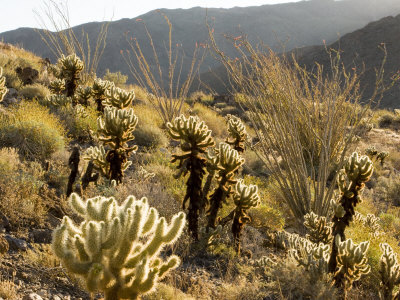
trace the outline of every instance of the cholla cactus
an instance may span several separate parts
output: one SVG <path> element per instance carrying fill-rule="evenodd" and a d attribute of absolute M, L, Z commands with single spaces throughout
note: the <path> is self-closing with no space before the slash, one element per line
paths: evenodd
<path fill-rule="evenodd" d="M 65 107 L 71 104 L 72 104 L 72 98 L 61 94 L 54 94 L 56 95 L 51 95 L 45 98 L 45 99 L 49 105 L 57 107 Z"/>
<path fill-rule="evenodd" d="M 138 172 L 137 172 L 139 177 L 140 182 L 144 182 L 151 179 L 155 177 L 155 173 L 150 172 L 146 170 L 143 166 L 140 166 Z"/>
<path fill-rule="evenodd" d="M 65 88 L 65 80 L 63 79 L 56 78 L 56 79 L 50 82 L 49 88 L 51 92 L 57 95 L 61 95 L 64 92 Z"/>
<path fill-rule="evenodd" d="M 319 243 L 328 244 L 332 241 L 332 224 L 326 221 L 326 217 L 319 216 L 312 212 L 305 215 L 304 218 L 305 219 L 304 223 L 309 233 L 307 236 L 308 239 L 313 242 L 319 244 Z"/>
<path fill-rule="evenodd" d="M 69 202 L 71 207 L 84 221 L 80 224 L 75 224 L 69 217 L 65 216 L 60 226 L 55 229 L 53 235 L 52 247 L 55 255 L 61 259 L 62 263 L 69 271 L 82 277 L 89 292 L 103 291 L 106 300 L 125 299 L 136 299 L 154 288 L 158 279 L 162 278 L 168 271 L 176 267 L 180 262 L 179 257 L 172 255 L 166 261 L 159 257 L 160 251 L 167 245 L 173 244 L 180 235 L 185 224 L 185 214 L 181 212 L 173 217 L 171 223 L 167 224 L 165 218 L 160 218 L 156 209 L 150 208 L 146 197 L 139 200 L 130 195 L 120 206 L 114 198 L 96 197 L 84 201 L 76 194 L 72 194 Z"/>
<path fill-rule="evenodd" d="M 106 99 L 101 102 L 105 106 L 110 106 L 115 107 L 119 109 L 128 108 L 132 103 L 135 97 L 135 95 L 134 91 L 128 92 L 124 90 L 114 86 L 111 86 L 111 88 L 106 90 L 105 93 Z"/>
<path fill-rule="evenodd" d="M 383 253 L 380 259 L 380 275 L 381 279 L 380 290 L 380 298 L 383 300 L 388 300 L 397 299 L 400 297 L 400 293 L 398 292 L 393 296 L 395 286 L 400 285 L 400 267 L 397 258 L 397 254 L 393 250 L 389 244 L 385 243 L 381 243 L 380 247 Z"/>
<path fill-rule="evenodd" d="M 378 153 L 377 148 L 376 150 L 375 146 L 371 146 L 365 149 L 365 154 L 372 160 Z"/>
<path fill-rule="evenodd" d="M 216 149 L 216 155 L 219 158 L 215 159 L 211 158 L 213 161 L 217 162 L 216 168 L 218 169 L 216 177 L 218 181 L 218 185 L 211 196 L 210 201 L 210 208 L 208 212 L 208 221 L 207 228 L 215 228 L 218 212 L 222 205 L 226 200 L 233 192 L 233 186 L 238 182 L 235 178 L 235 173 L 240 167 L 244 162 L 244 158 L 241 157 L 237 151 L 231 148 L 228 144 L 224 143 L 220 143 L 218 149 Z"/>
<path fill-rule="evenodd" d="M 76 88 L 77 88 L 80 75 L 84 68 L 84 64 L 74 53 L 66 57 L 64 55 L 58 60 L 57 65 L 59 72 L 59 78 L 65 80 L 65 84 L 66 94 L 67 97 L 73 97 L 75 93 Z"/>
<path fill-rule="evenodd" d="M 229 135 L 227 139 L 226 138 L 226 143 L 232 146 L 234 149 L 240 153 L 243 153 L 245 149 L 245 144 L 247 137 L 247 133 L 244 125 L 242 121 L 237 117 L 233 115 L 228 114 L 227 116 L 228 122 L 228 131 Z"/>
<path fill-rule="evenodd" d="M 6 84 L 6 78 L 2 76 L 3 70 L 0 66 L 0 102 L 2 102 L 5 96 L 8 91 L 8 90 L 5 84 Z"/>
<path fill-rule="evenodd" d="M 92 89 L 91 87 L 87 87 L 79 86 L 76 91 L 76 98 L 77 98 L 79 103 L 84 106 L 87 107 L 89 103 L 89 99 L 91 98 L 92 94 Z"/>
<path fill-rule="evenodd" d="M 373 171 L 373 165 L 371 160 L 366 156 L 359 157 L 358 153 L 354 152 L 346 162 L 338 177 L 338 184 L 341 195 L 339 202 L 334 208 L 335 210 L 335 214 L 332 220 L 333 224 L 332 231 L 332 235 L 334 239 L 332 243 L 331 255 L 329 263 L 329 271 L 334 274 L 337 270 L 337 261 L 336 257 L 338 252 L 337 245 L 335 241 L 337 234 L 341 240 L 345 240 L 345 230 L 352 220 L 355 213 L 355 208 L 357 204 L 361 202 L 361 197 L 360 195 L 364 187 L 366 181 L 368 181 L 372 175 Z M 343 206 L 343 210 L 339 209 L 339 205 Z"/>
<path fill-rule="evenodd" d="M 168 132 L 172 139 L 181 140 L 181 145 L 182 154 L 174 154 L 171 163 L 178 161 L 177 167 L 179 170 L 177 176 L 184 174 L 190 173 L 187 183 L 186 193 L 183 202 L 183 209 L 189 200 L 188 223 L 189 230 L 195 240 L 199 240 L 198 233 L 198 224 L 199 212 L 205 209 L 205 204 L 202 187 L 202 182 L 205 172 L 206 160 L 203 156 L 209 146 L 214 146 L 214 141 L 211 135 L 211 130 L 197 117 L 191 116 L 188 118 L 182 115 L 174 119 L 173 123 L 167 123 Z"/>
<path fill-rule="evenodd" d="M 381 151 L 383 152 L 378 153 L 377 158 L 377 160 L 379 160 L 381 165 L 383 166 L 384 162 L 384 161 L 389 155 L 389 153 L 385 151 Z"/>
<path fill-rule="evenodd" d="M 366 255 L 369 245 L 369 241 L 363 242 L 358 245 L 354 243 L 351 238 L 342 242 L 338 234 L 335 239 L 335 243 L 337 244 L 338 252 L 337 259 L 338 269 L 334 275 L 335 286 L 343 286 L 343 295 L 345 300 L 347 293 L 352 287 L 353 282 L 359 280 L 361 276 L 370 273 L 370 267 Z"/>
<path fill-rule="evenodd" d="M 97 111 L 102 112 L 103 112 L 104 108 L 102 103 L 106 98 L 106 94 L 114 85 L 114 83 L 106 80 L 102 80 L 98 78 L 94 82 L 92 88 L 92 95 L 97 105 Z"/>
<path fill-rule="evenodd" d="M 246 223 L 251 220 L 250 216 L 247 214 L 247 210 L 260 204 L 260 198 L 258 192 L 258 187 L 255 185 L 246 185 L 241 182 L 243 181 L 238 181 L 235 188 L 235 193 L 233 197 L 234 203 L 236 206 L 233 217 L 232 232 L 234 239 L 235 248 L 238 255 L 240 255 L 241 246 L 240 241 L 241 233 Z"/>
<path fill-rule="evenodd" d="M 304 239 L 298 241 L 297 247 L 289 250 L 289 256 L 296 260 L 297 264 L 305 268 L 315 280 L 319 279 L 328 272 L 328 266 L 330 247 L 322 243 L 317 244 L 308 241 Z"/>
<path fill-rule="evenodd" d="M 381 228 L 381 227 L 379 223 L 380 222 L 380 218 L 375 216 L 374 214 L 368 214 L 367 216 L 363 216 L 363 215 L 357 212 L 356 212 L 354 216 L 354 221 L 355 221 L 362 224 L 363 226 L 368 227 L 372 231 L 375 236 L 380 234 Z"/>

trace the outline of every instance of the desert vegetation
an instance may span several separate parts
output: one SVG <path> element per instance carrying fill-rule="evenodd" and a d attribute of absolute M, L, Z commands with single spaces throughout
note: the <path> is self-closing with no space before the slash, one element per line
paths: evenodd
<path fill-rule="evenodd" d="M 170 35 L 167 49 L 170 75 L 151 69 L 139 43 L 129 39 L 130 52 L 121 52 L 139 85 L 129 85 L 127 75 L 108 71 L 102 79 L 96 75 L 97 60 L 91 63 L 84 47 L 79 49 L 75 35 L 44 35 L 59 57 L 55 64 L 45 63 L 31 52 L 0 42 L 0 297 L 6 299 L 32 299 L 37 296 L 46 299 L 351 299 L 399 299 L 400 269 L 397 256 L 400 252 L 400 192 L 399 112 L 374 108 L 387 88 L 398 85 L 398 75 L 389 83 L 383 81 L 384 65 L 376 71 L 376 83 L 371 98 L 365 103 L 360 86 L 360 74 L 345 67 L 340 61 L 340 53 L 326 49 L 332 68 L 328 73 L 318 64 L 312 71 L 299 64 L 294 57 L 280 55 L 263 46 L 255 47 L 243 37 L 231 38 L 239 58 L 231 58 L 221 51 L 209 24 L 210 43 L 207 47 L 220 59 L 229 74 L 232 91 L 231 97 L 214 97 L 206 91 L 189 92 L 204 54 L 196 47 L 187 77 L 179 82 L 173 73 L 185 56 L 171 45 L 171 24 L 165 16 Z M 16 67 L 38 70 L 28 82 L 18 75 Z M 159 55 L 154 48 L 152 59 L 157 60 Z"/>

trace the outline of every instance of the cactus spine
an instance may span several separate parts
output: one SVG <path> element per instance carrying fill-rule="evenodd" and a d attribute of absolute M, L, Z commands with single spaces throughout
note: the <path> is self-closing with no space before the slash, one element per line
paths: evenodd
<path fill-rule="evenodd" d="M 8 91 L 8 90 L 5 84 L 6 84 L 6 78 L 2 76 L 3 70 L 0 66 L 0 102 L 2 102 L 5 96 Z"/>
<path fill-rule="evenodd" d="M 97 111 L 102 112 L 104 111 L 103 101 L 106 99 L 106 94 L 114 85 L 115 84 L 111 82 L 106 80 L 96 79 L 92 87 L 92 95 L 97 105 Z"/>
<path fill-rule="evenodd" d="M 213 193 L 210 198 L 210 207 L 208 213 L 208 221 L 207 228 L 215 228 L 219 209 L 223 206 L 222 205 L 226 200 L 233 192 L 233 186 L 238 182 L 235 178 L 235 173 L 244 162 L 244 159 L 239 155 L 237 151 L 231 148 L 228 144 L 224 143 L 220 143 L 218 149 L 216 149 L 216 157 L 209 156 L 210 161 L 216 162 L 215 163 L 218 171 L 216 177 L 218 181 L 218 186 L 214 189 Z"/>
<path fill-rule="evenodd" d="M 390 245 L 385 243 L 381 243 L 380 247 L 383 253 L 380 259 L 380 275 L 381 279 L 380 292 L 380 299 L 385 300 L 399 299 L 400 295 L 400 291 L 393 295 L 395 286 L 400 285 L 400 267 L 397 258 L 397 254 L 393 250 Z"/>
<path fill-rule="evenodd" d="M 59 59 L 57 64 L 59 71 L 59 78 L 65 80 L 65 88 L 67 97 L 74 97 L 76 89 L 78 85 L 78 82 L 80 78 L 80 74 L 84 67 L 83 63 L 74 53 L 66 57 L 64 55 Z"/>
<path fill-rule="evenodd" d="M 353 243 L 352 238 L 341 242 L 340 236 L 336 234 L 335 242 L 337 246 L 338 250 L 337 260 L 338 268 L 334 276 L 335 286 L 343 286 L 343 299 L 346 299 L 348 291 L 351 290 L 353 282 L 359 280 L 361 276 L 370 272 L 370 267 L 366 255 L 369 245 L 369 241 L 363 242 L 358 245 Z"/>
<path fill-rule="evenodd" d="M 233 147 L 233 148 L 241 154 L 245 151 L 245 142 L 247 138 L 247 133 L 244 125 L 241 120 L 237 117 L 233 115 L 228 114 L 227 116 L 228 122 L 228 131 L 229 135 L 227 139 L 226 138 L 226 143 Z"/>
<path fill-rule="evenodd" d="M 341 240 L 345 241 L 345 230 L 352 220 L 355 213 L 355 208 L 357 204 L 361 202 L 361 192 L 364 188 L 365 182 L 369 180 L 373 172 L 373 165 L 371 160 L 366 156 L 359 157 L 358 153 L 354 152 L 346 162 L 345 167 L 341 171 L 338 178 L 338 184 L 341 195 L 339 202 L 333 202 L 334 214 L 332 221 L 333 222 L 332 235 L 334 239 L 332 243 L 331 255 L 329 263 L 329 271 L 334 274 L 337 270 L 337 260 L 338 250 L 336 240 L 335 242 L 336 236 L 339 236 Z"/>
<path fill-rule="evenodd" d="M 305 221 L 304 223 L 309 233 L 307 236 L 308 239 L 313 242 L 318 244 L 321 243 L 327 244 L 331 243 L 332 239 L 332 224 L 327 222 L 326 218 L 321 216 L 316 215 L 315 213 L 311 212 L 304 216 Z"/>
<path fill-rule="evenodd" d="M 195 240 L 199 240 L 198 233 L 198 224 L 199 212 L 205 208 L 205 204 L 202 188 L 202 182 L 205 172 L 206 160 L 203 156 L 209 146 L 214 146 L 214 142 L 211 136 L 211 132 L 205 124 L 206 123 L 200 121 L 198 117 L 191 116 L 188 118 L 182 115 L 174 119 L 173 123 L 167 123 L 168 132 L 172 139 L 181 140 L 181 145 L 182 154 L 173 156 L 172 162 L 179 162 L 177 167 L 179 170 L 177 177 L 182 174 L 186 175 L 189 171 L 189 177 L 187 183 L 186 195 L 183 201 L 183 208 L 185 208 L 187 200 L 189 201 L 188 214 L 188 224 L 189 230 Z"/>
<path fill-rule="evenodd" d="M 260 204 L 260 198 L 258 194 L 258 187 L 255 185 L 250 185 L 248 186 L 242 183 L 242 181 L 238 181 L 236 185 L 235 194 L 233 197 L 234 202 L 236 206 L 234 213 L 232 227 L 232 232 L 234 240 L 235 249 L 238 255 L 240 255 L 241 247 L 240 239 L 242 231 L 246 223 L 251 220 L 250 216 L 247 214 L 247 210 Z"/>
<path fill-rule="evenodd" d="M 75 224 L 69 217 L 65 216 L 60 226 L 54 229 L 52 245 L 54 254 L 61 259 L 62 263 L 69 271 L 82 277 L 89 292 L 103 291 L 105 296 L 105 300 L 128 299 L 136 299 L 154 288 L 158 279 L 177 266 L 181 260 L 176 256 L 171 256 L 165 261 L 158 256 L 163 247 L 173 243 L 180 235 L 185 224 L 185 214 L 181 212 L 173 217 L 169 226 L 164 217 L 160 218 L 156 209 L 150 208 L 146 198 L 136 200 L 134 196 L 129 196 L 120 206 L 114 198 L 96 197 L 84 201 L 76 194 L 72 194 L 69 203 L 74 212 L 85 220 L 80 224 Z"/>

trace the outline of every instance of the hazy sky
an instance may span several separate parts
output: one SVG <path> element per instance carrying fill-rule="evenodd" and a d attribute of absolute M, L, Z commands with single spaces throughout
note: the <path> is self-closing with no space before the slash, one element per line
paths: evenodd
<path fill-rule="evenodd" d="M 72 26 L 92 21 L 112 20 L 117 20 L 123 18 L 132 18 L 158 8 L 189 8 L 197 6 L 206 7 L 222 7 L 227 8 L 237 6 L 252 6 L 290 2 L 296 2 L 300 0 L 68 0 L 70 20 Z M 33 11 L 43 12 L 44 0 L 0 0 L 0 32 L 11 30 L 21 27 L 40 27 Z M 65 0 L 54 0 L 58 3 L 63 2 L 64 4 Z"/>

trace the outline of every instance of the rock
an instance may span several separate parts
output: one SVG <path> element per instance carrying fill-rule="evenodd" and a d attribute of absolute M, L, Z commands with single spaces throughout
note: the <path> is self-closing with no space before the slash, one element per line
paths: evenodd
<path fill-rule="evenodd" d="M 52 230 L 48 229 L 35 229 L 30 233 L 32 240 L 33 238 L 34 243 L 37 243 L 50 244 L 52 240 Z"/>
<path fill-rule="evenodd" d="M 58 295 L 52 295 L 50 299 L 53 300 L 62 300 L 62 298 Z"/>
<path fill-rule="evenodd" d="M 35 293 L 29 293 L 31 294 L 26 295 L 21 299 L 23 300 L 43 300 L 43 298 L 39 295 Z"/>
<path fill-rule="evenodd" d="M 42 289 L 37 292 L 37 293 L 40 297 L 45 298 L 47 298 L 47 294 L 48 294 L 46 290 Z"/>
<path fill-rule="evenodd" d="M 18 76 L 23 83 L 24 85 L 31 84 L 39 77 L 39 71 L 30 67 L 20 68 L 22 67 L 17 67 L 15 70 L 18 75 Z"/>
<path fill-rule="evenodd" d="M 10 231 L 11 229 L 10 223 L 7 217 L 1 212 L 0 213 L 0 231 L 6 230 L 4 231 Z"/>
<path fill-rule="evenodd" d="M 15 238 L 10 235 L 6 234 L 8 235 L 5 235 L 5 239 L 7 240 L 9 245 L 9 249 L 15 251 L 26 251 L 28 247 L 28 245 L 26 241 L 21 239 Z"/>

